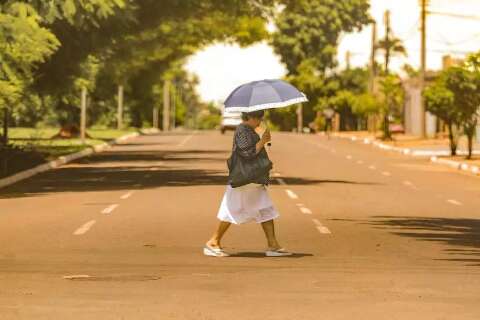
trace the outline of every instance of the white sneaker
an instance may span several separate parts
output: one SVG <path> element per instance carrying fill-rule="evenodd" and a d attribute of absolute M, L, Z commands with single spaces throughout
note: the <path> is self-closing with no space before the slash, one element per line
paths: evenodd
<path fill-rule="evenodd" d="M 204 246 L 203 251 L 204 255 L 208 256 L 221 257 L 227 257 L 230 255 L 223 250 L 224 249 L 218 248 L 214 248 L 207 245 Z"/>

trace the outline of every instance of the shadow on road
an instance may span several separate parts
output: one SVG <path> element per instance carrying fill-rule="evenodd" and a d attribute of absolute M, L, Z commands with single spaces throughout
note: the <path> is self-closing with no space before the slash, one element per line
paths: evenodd
<path fill-rule="evenodd" d="M 0 198 L 16 198 L 37 196 L 55 193 L 68 192 L 87 192 L 166 187 L 175 187 L 227 185 L 227 177 L 226 160 L 228 152 L 217 150 L 164 150 L 158 151 L 134 150 L 127 146 L 124 151 L 122 144 L 118 149 L 105 152 L 81 159 L 66 166 L 39 175 L 4 189 L 0 190 Z M 297 177 L 285 177 L 284 180 L 290 185 L 312 185 L 328 183 L 363 184 L 373 184 L 368 182 L 320 180 Z M 206 169 L 207 168 L 223 168 L 222 170 Z M 277 184 L 276 180 L 272 178 L 272 184 Z"/>
<path fill-rule="evenodd" d="M 231 252 L 230 257 L 236 258 L 234 257 L 253 258 L 266 258 L 270 259 L 273 257 L 266 257 L 264 252 L 240 252 L 236 253 L 232 253 Z M 290 258 L 298 258 L 309 257 L 313 256 L 313 254 L 307 253 L 293 253 L 292 255 L 283 257 L 275 257 L 278 258 L 283 258 L 281 259 Z"/>
<path fill-rule="evenodd" d="M 432 241 L 446 244 L 455 248 L 450 247 L 444 250 L 453 257 L 446 259 L 438 259 L 441 260 L 465 262 L 472 266 L 480 266 L 480 219 L 444 218 L 410 217 L 375 216 L 376 220 L 368 223 L 382 228 L 393 229 L 392 233 L 401 236 L 414 238 L 421 241 Z"/>

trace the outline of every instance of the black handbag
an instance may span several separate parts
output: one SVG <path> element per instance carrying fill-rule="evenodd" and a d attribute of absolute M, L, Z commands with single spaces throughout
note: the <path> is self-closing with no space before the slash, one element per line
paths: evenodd
<path fill-rule="evenodd" d="M 257 156 L 251 159 L 246 159 L 239 155 L 235 148 L 232 153 L 231 157 L 226 161 L 229 169 L 229 184 L 234 188 L 242 186 L 251 183 L 268 184 L 269 172 L 273 167 L 273 163 L 271 162 L 265 149 L 262 149 Z"/>

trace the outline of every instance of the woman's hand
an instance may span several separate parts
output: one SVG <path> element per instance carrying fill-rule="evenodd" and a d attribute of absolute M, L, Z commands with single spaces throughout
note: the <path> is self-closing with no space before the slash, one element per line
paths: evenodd
<path fill-rule="evenodd" d="M 267 128 L 264 132 L 261 139 L 264 143 L 265 144 L 271 141 L 271 134 L 269 129 Z"/>
<path fill-rule="evenodd" d="M 271 141 L 271 137 L 270 130 L 267 128 L 264 132 L 260 140 L 256 145 L 256 152 L 257 154 L 264 148 L 265 144 L 266 144 Z"/>

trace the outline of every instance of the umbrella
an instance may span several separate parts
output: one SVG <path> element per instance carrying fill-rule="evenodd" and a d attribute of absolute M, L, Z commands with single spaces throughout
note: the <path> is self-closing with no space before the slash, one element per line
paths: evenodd
<path fill-rule="evenodd" d="M 286 107 L 295 104 L 308 101 L 305 95 L 293 86 L 285 81 L 273 79 L 274 80 L 267 80 L 255 81 L 244 84 L 238 87 L 229 95 L 224 104 L 226 112 L 251 112 L 261 110 Z"/>

